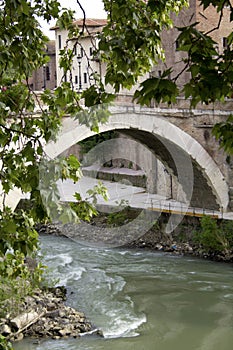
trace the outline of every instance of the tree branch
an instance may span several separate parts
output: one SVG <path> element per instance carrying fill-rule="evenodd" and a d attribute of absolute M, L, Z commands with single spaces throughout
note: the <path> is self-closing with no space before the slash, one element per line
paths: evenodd
<path fill-rule="evenodd" d="M 218 25 L 207 32 L 206 31 L 205 35 L 208 35 L 214 31 L 219 29 L 219 27 L 220 27 L 223 16 L 223 7 L 221 10 L 220 17 L 218 23 Z"/>
<path fill-rule="evenodd" d="M 77 3 L 83 13 L 83 21 L 81 33 L 80 35 L 83 35 L 84 33 L 85 28 L 86 24 L 86 14 L 84 9 L 79 0 L 77 0 Z"/>
<path fill-rule="evenodd" d="M 0 122 L 0 127 L 1 127 L 5 130 L 7 131 L 5 132 L 13 132 L 17 134 L 22 135 L 26 137 L 31 138 L 39 142 L 40 142 L 39 140 L 39 136 L 35 136 L 31 134 L 26 133 L 21 129 L 17 130 L 6 126 L 1 123 Z"/>

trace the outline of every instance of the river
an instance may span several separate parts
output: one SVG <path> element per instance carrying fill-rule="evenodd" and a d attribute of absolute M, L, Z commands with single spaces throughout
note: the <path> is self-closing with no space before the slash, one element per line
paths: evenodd
<path fill-rule="evenodd" d="M 44 256 L 44 260 L 49 267 L 51 276 L 60 279 L 59 284 L 66 285 L 68 289 L 68 301 L 70 305 L 84 312 L 89 320 L 97 327 L 103 330 L 104 338 L 92 336 L 87 336 L 76 339 L 42 341 L 38 345 L 27 339 L 14 345 L 15 350 L 103 350 L 131 350 L 232 350 L 233 344 L 233 266 L 229 264 L 211 262 L 189 257 L 179 257 L 141 250 L 113 249 L 100 249 L 81 245 L 66 238 L 50 236 L 41 236 L 41 251 Z"/>

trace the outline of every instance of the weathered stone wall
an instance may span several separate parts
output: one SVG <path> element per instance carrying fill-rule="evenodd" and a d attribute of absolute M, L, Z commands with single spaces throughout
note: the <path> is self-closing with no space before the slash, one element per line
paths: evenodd
<path fill-rule="evenodd" d="M 214 41 L 216 41 L 216 46 L 219 52 L 222 53 L 224 49 L 225 38 L 229 35 L 232 29 L 230 25 L 230 7 L 225 7 L 223 11 L 223 16 L 219 27 L 217 30 L 220 15 L 213 6 L 209 6 L 205 11 L 198 0 L 189 0 L 189 8 L 184 8 L 177 17 L 174 13 L 172 17 L 174 24 L 173 28 L 167 31 L 167 30 L 162 33 L 162 41 L 165 52 L 166 60 L 166 65 L 161 62 L 156 66 L 153 69 L 152 75 L 159 76 L 163 70 L 172 67 L 171 79 L 179 75 L 177 82 L 181 88 L 190 78 L 190 73 L 186 72 L 180 74 L 185 65 L 182 61 L 185 57 L 184 53 L 178 50 L 178 46 L 177 39 L 180 32 L 175 27 L 183 27 L 198 22 L 197 29 L 205 33 L 215 28 L 210 34 Z"/>
<path fill-rule="evenodd" d="M 198 6 L 196 12 L 197 22 L 199 22 L 198 29 L 203 32 L 207 32 L 213 30 L 210 34 L 212 38 L 216 43 L 216 48 L 221 54 L 224 50 L 225 38 L 230 34 L 232 30 L 232 26 L 230 24 L 230 6 L 224 6 L 221 22 L 219 26 L 220 13 L 212 6 L 209 6 L 204 10 L 202 6 Z"/>
<path fill-rule="evenodd" d="M 47 45 L 46 55 L 48 55 L 50 59 L 50 61 L 45 65 L 39 68 L 35 71 L 34 71 L 32 76 L 29 80 L 29 83 L 31 87 L 34 91 L 41 91 L 44 89 L 49 89 L 53 90 L 57 85 L 56 72 L 56 67 L 55 46 L 55 42 L 53 41 L 49 41 Z"/>

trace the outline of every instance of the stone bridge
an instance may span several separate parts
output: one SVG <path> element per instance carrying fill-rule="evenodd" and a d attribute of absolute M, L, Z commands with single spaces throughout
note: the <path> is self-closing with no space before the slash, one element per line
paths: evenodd
<path fill-rule="evenodd" d="M 184 195 L 190 199 L 190 206 L 209 209 L 220 209 L 226 212 L 231 210 L 233 205 L 233 199 L 231 195 L 233 187 L 232 165 L 228 156 L 219 148 L 219 144 L 211 134 L 211 129 L 215 123 L 225 120 L 231 113 L 233 109 L 233 100 L 229 100 L 223 105 L 199 106 L 195 109 L 190 109 L 189 101 L 180 99 L 176 105 L 169 107 L 165 105 L 153 106 L 149 108 L 141 107 L 131 102 L 130 96 L 118 96 L 116 105 L 110 108 L 111 115 L 107 123 L 100 126 L 100 133 L 112 130 L 117 130 L 122 134 L 144 147 L 156 158 L 160 160 L 182 187 L 182 191 L 177 190 L 177 200 L 182 201 Z M 51 157 L 55 157 L 73 145 L 95 134 L 91 130 L 68 117 L 63 119 L 63 124 L 57 143 L 51 143 L 46 146 L 46 152 Z M 155 183 L 160 175 L 151 167 L 146 167 L 147 174 L 151 181 Z M 127 147 L 123 145 L 120 156 L 127 159 Z"/>
<path fill-rule="evenodd" d="M 111 115 L 107 123 L 100 125 L 100 133 L 112 130 L 118 130 L 125 138 L 130 139 L 130 143 L 125 144 L 122 140 L 115 155 L 111 146 L 101 151 L 110 154 L 105 154 L 105 160 L 109 157 L 115 157 L 133 160 L 137 165 L 138 146 L 142 146 L 143 150 L 139 166 L 145 171 L 148 181 L 148 191 L 156 194 L 156 184 L 162 175 L 157 170 L 155 161 L 159 160 L 173 177 L 177 179 L 178 187 L 174 199 L 181 202 L 186 201 L 192 207 L 220 210 L 227 212 L 231 211 L 233 206 L 233 164 L 228 156 L 219 148 L 219 144 L 211 134 L 211 129 L 215 123 L 225 120 L 233 111 L 233 100 L 229 100 L 223 105 L 217 104 L 210 106 L 201 105 L 194 109 L 190 109 L 190 101 L 179 99 L 176 105 L 168 107 L 164 105 L 153 105 L 149 108 L 141 107 L 132 103 L 131 96 L 119 95 L 116 102 L 115 106 L 110 108 Z M 57 142 L 48 143 L 45 147 L 46 153 L 53 158 L 62 153 L 70 147 L 95 134 L 87 127 L 68 117 L 65 117 Z M 9 196 L 9 203 L 15 206 L 21 194 L 16 191 Z M 153 161 L 148 162 L 148 153 Z M 135 153 L 131 152 L 135 144 Z"/>

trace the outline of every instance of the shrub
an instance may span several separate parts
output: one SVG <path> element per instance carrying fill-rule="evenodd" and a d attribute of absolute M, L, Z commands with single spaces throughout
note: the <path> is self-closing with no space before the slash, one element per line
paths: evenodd
<path fill-rule="evenodd" d="M 201 224 L 200 231 L 196 232 L 194 237 L 194 241 L 199 244 L 208 252 L 216 252 L 229 253 L 229 251 L 233 249 L 233 224 L 230 222 L 222 222 L 218 225 L 218 221 L 208 216 L 204 216 L 201 220 Z"/>
<path fill-rule="evenodd" d="M 8 342 L 8 341 L 4 336 L 0 335 L 0 349 L 3 350 L 13 350 L 13 348 L 10 342 Z"/>

